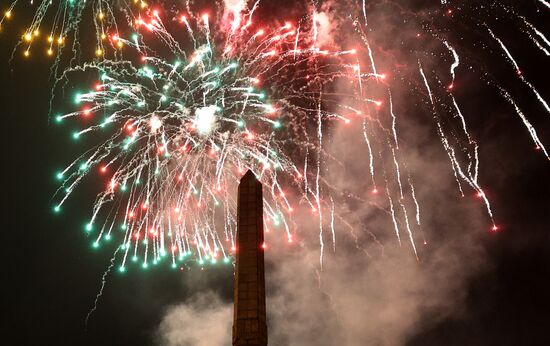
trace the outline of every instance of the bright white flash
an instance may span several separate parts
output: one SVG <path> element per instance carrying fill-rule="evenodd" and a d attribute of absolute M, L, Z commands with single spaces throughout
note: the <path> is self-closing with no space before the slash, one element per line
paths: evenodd
<path fill-rule="evenodd" d="M 212 133 L 216 125 L 216 117 L 215 113 L 219 107 L 211 105 L 205 107 L 197 108 L 195 112 L 195 126 L 199 134 L 203 136 L 207 136 Z"/>
<path fill-rule="evenodd" d="M 162 121 L 156 116 L 152 116 L 150 120 L 150 124 L 151 130 L 152 132 L 156 132 L 161 126 L 162 128 Z"/>

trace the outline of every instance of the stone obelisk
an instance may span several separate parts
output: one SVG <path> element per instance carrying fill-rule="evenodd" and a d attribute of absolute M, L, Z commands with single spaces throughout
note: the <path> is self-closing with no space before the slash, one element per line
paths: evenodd
<path fill-rule="evenodd" d="M 265 292 L 264 257 L 263 245 L 264 241 L 262 185 L 250 170 L 241 179 L 238 190 L 237 226 L 236 251 L 236 266 L 234 280 L 234 316 L 232 346 L 239 346 L 244 345 L 251 346 L 267 346 L 266 303 Z"/>

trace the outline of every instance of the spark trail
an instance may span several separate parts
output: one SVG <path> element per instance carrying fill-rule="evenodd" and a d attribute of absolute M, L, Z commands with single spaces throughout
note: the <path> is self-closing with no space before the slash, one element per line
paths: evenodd
<path fill-rule="evenodd" d="M 524 78 L 517 62 L 512 55 L 509 50 L 499 37 L 497 37 L 488 26 L 487 29 L 491 36 L 493 38 L 497 41 L 499 45 L 505 53 L 508 59 L 513 66 L 521 81 L 527 85 L 536 96 L 539 101 L 544 107 L 549 114 L 550 112 L 550 107 L 546 101 L 542 97 L 532 84 Z"/>
<path fill-rule="evenodd" d="M 451 83 L 448 88 L 453 88 L 455 79 L 455 71 L 456 69 L 459 65 L 459 57 L 456 51 L 447 41 L 443 41 L 445 45 L 452 54 L 453 56 L 454 61 L 451 66 L 450 68 L 450 72 L 452 79 L 451 78 Z"/>
<path fill-rule="evenodd" d="M 101 280 L 101 286 L 99 291 L 95 298 L 93 306 L 86 316 L 85 321 L 85 327 L 87 331 L 87 329 L 89 321 L 93 313 L 97 308 L 98 303 L 100 298 L 103 294 L 104 289 L 107 282 L 107 277 L 110 272 L 115 265 L 114 261 L 118 250 L 116 250 L 112 257 L 110 261 L 110 264 L 103 274 Z"/>

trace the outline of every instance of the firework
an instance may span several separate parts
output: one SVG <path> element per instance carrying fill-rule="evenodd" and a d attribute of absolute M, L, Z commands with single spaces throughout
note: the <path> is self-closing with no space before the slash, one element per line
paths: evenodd
<path fill-rule="evenodd" d="M 480 6 L 473 4 L 464 11 L 443 1 L 439 7 L 421 14 L 400 9 L 398 23 L 418 23 L 400 31 L 401 46 L 397 49 L 376 35 L 376 26 L 382 20 L 370 14 L 396 10 L 393 3 L 370 4 L 363 1 L 346 3 L 345 16 L 337 16 L 322 6 L 310 7 L 292 22 L 271 18 L 261 25 L 252 21 L 262 4 L 236 1 L 212 15 L 192 10 L 189 1 L 182 9 L 166 4 L 156 7 L 141 1 L 112 4 L 103 1 L 50 3 L 42 0 L 21 40 L 26 57 L 48 22 L 48 55 L 56 41 L 61 46 L 70 33 L 74 37 L 71 51 L 75 57 L 81 49 L 78 39 L 83 33 L 80 27 L 91 21 L 95 28 L 94 59 L 65 69 L 56 79 L 56 86 L 78 75 L 97 75 L 97 80 L 88 91 L 75 94 L 76 111 L 55 117 L 58 123 L 86 124 L 72 135 L 76 142 L 88 136 L 95 145 L 56 175 L 62 183 L 54 209 L 57 213 L 78 186 L 94 173 L 104 177 L 105 187 L 98 196 L 85 227 L 94 247 L 112 240 L 118 242 L 122 272 L 130 260 L 147 267 L 169 257 L 174 268 L 179 260 L 192 259 L 200 263 L 228 261 L 234 248 L 236 183 L 246 170 L 252 170 L 265 187 L 266 229 L 281 229 L 289 243 L 293 241 L 296 227 L 291 218 L 295 208 L 310 209 L 318 225 L 321 266 L 327 238 L 336 249 L 335 227 L 347 228 L 356 240 L 352 225 L 339 212 L 335 194 L 339 193 L 324 172 L 331 162 L 344 166 L 327 148 L 334 128 L 350 125 L 361 128 L 370 193 L 386 200 L 375 205 L 388 213 L 399 245 L 404 238 L 418 259 L 417 241 L 428 244 L 421 231 L 421 205 L 416 196 L 413 173 L 408 171 L 399 134 L 399 104 L 416 105 L 431 117 L 462 197 L 469 186 L 484 204 L 494 232 L 498 230 L 489 199 L 479 181 L 479 148 L 457 96 L 462 68 L 480 69 L 480 79 L 497 91 L 519 117 L 541 154 L 550 157 L 539 135 L 510 92 L 474 61 L 470 47 L 465 47 L 447 30 L 455 25 L 498 51 L 500 61 L 507 62 L 515 78 L 530 91 L 540 108 L 550 114 L 546 99 L 521 71 L 520 64 L 497 30 L 488 22 L 499 15 L 517 24 L 518 29 L 546 57 L 550 49 L 549 39 L 526 18 L 500 2 Z M 15 2 L 7 9 L 0 24 L 9 21 L 19 3 Z M 410 89 L 414 100 L 399 100 L 401 89 Z M 50 21 L 46 13 L 56 13 Z M 475 19 L 467 14 L 476 11 Z"/>
<path fill-rule="evenodd" d="M 170 255 L 174 266 L 192 253 L 198 262 L 228 260 L 228 254 L 234 247 L 235 213 L 234 186 L 245 170 L 252 170 L 269 192 L 265 200 L 267 222 L 270 226 L 283 228 L 289 242 L 293 240 L 287 217 L 294 211 L 290 196 L 298 192 L 298 201 L 306 201 L 315 212 L 324 208 L 319 185 L 323 134 L 331 121 L 348 121 L 337 110 L 349 112 L 350 107 L 339 103 L 338 98 L 322 95 L 328 84 L 339 78 L 356 79 L 365 82 L 374 77 L 370 74 L 358 74 L 353 63 L 355 50 L 333 51 L 319 49 L 310 35 L 316 26 L 301 27 L 301 39 L 297 36 L 298 29 L 288 22 L 272 30 L 262 29 L 231 36 L 220 48 L 213 45 L 207 16 L 200 16 L 194 29 L 185 17 L 180 20 L 189 33 L 191 51 L 186 51 L 170 34 L 157 12 L 138 24 L 162 42 L 162 57 L 152 53 L 146 37 L 136 33 L 127 39 L 118 38 L 138 53 L 137 62 L 126 60 L 103 60 L 65 71 L 66 76 L 83 70 L 97 71 L 100 78 L 90 91 L 76 94 L 74 102 L 82 106 L 78 111 L 55 117 L 62 124 L 72 118 L 81 118 L 90 125 L 72 134 L 76 141 L 88 135 L 108 138 L 57 174 L 63 184 L 55 211 L 60 211 L 66 200 L 87 175 L 94 172 L 108 177 L 105 190 L 99 194 L 85 230 L 94 238 L 93 247 L 114 237 L 122 239 L 120 247 L 124 250 L 123 269 L 128 257 L 146 267 Z M 320 109 L 322 102 L 333 102 L 327 109 Z M 285 195 L 286 187 L 293 187 L 292 192 Z M 262 85 L 269 86 L 269 91 L 263 90 Z"/>

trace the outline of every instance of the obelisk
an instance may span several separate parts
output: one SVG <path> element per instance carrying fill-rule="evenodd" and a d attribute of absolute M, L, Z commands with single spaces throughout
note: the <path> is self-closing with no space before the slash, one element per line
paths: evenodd
<path fill-rule="evenodd" d="M 263 346 L 267 345 L 266 305 L 265 294 L 264 255 L 263 205 L 262 185 L 250 170 L 241 178 L 238 190 L 237 228 L 236 247 L 236 265 L 234 279 L 234 303 L 233 346 Z"/>

